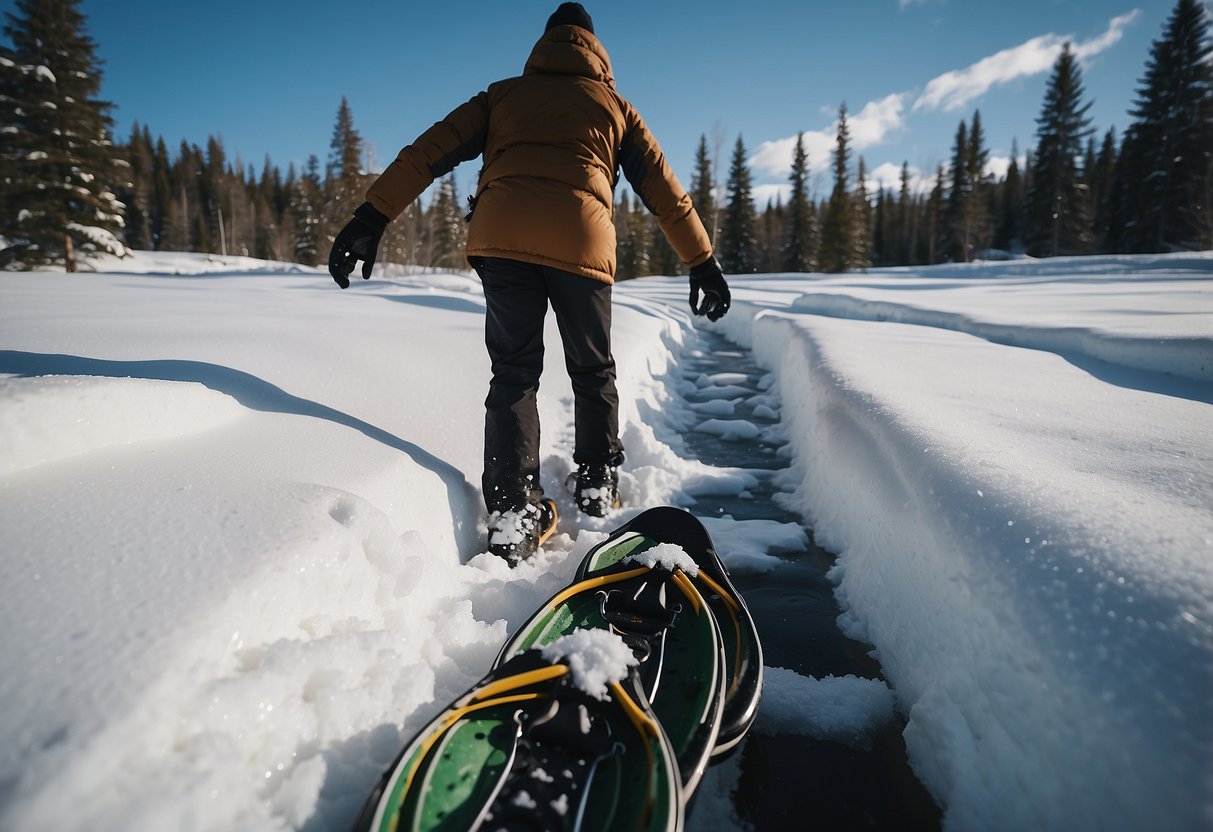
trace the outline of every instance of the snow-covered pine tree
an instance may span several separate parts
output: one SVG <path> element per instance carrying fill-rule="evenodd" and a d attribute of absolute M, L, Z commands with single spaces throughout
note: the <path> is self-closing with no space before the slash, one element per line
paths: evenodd
<path fill-rule="evenodd" d="M 1213 247 L 1213 97 L 1213 44 L 1210 39 L 1210 17 L 1205 5 L 1197 0 L 1179 0 L 1165 25 L 1162 37 L 1153 43 L 1131 114 L 1133 118 L 1123 149 L 1123 174 L 1136 179 L 1135 186 L 1119 195 L 1137 221 L 1127 228 L 1131 251 L 1162 251 Z"/>
<path fill-rule="evenodd" d="M 836 273 L 845 272 L 852 264 L 852 258 L 855 248 L 855 204 L 849 185 L 849 132 L 846 119 L 846 106 L 844 102 L 840 107 L 835 150 L 833 154 L 834 184 L 826 209 L 822 225 L 819 264 L 822 271 Z"/>
<path fill-rule="evenodd" d="M 802 132 L 797 135 L 790 178 L 792 189 L 785 211 L 785 237 L 782 252 L 781 270 L 791 272 L 810 272 L 816 270 L 816 216 L 809 198 L 808 189 L 809 163 Z"/>
<path fill-rule="evenodd" d="M 123 208 L 114 192 L 129 181 L 129 164 L 120 157 L 112 140 L 111 104 L 97 98 L 101 83 L 100 63 L 77 0 L 14 0 L 16 14 L 7 13 L 4 31 L 13 47 L 0 49 L 0 181 L 4 181 L 4 210 L 0 212 L 0 236 L 17 249 L 9 255 L 26 268 L 62 261 L 69 272 L 77 269 L 76 249 L 126 255 L 127 249 L 116 235 L 124 226 Z"/>
<path fill-rule="evenodd" d="M 1089 252 L 1092 240 L 1089 196 L 1078 165 L 1085 140 L 1091 129 L 1087 114 L 1090 104 L 1081 102 L 1084 92 L 1078 63 L 1070 44 L 1066 43 L 1053 68 L 1041 113 L 1037 120 L 1037 143 L 1033 178 L 1029 188 L 1027 202 L 1027 232 L 1028 252 L 1035 256 L 1077 255 Z"/>
<path fill-rule="evenodd" d="M 718 253 L 725 272 L 734 274 L 755 273 L 758 268 L 757 218 L 752 195 L 752 178 L 746 162 L 746 154 L 743 138 L 739 135 L 732 155 L 727 186 L 727 204 L 725 208 L 723 226 L 720 231 Z"/>
<path fill-rule="evenodd" d="M 710 238 L 714 243 L 718 238 L 717 220 L 718 212 L 713 190 L 715 180 L 712 163 L 705 134 L 701 134 L 700 142 L 696 152 L 694 169 L 691 176 L 689 194 L 696 210 L 705 226 Z"/>

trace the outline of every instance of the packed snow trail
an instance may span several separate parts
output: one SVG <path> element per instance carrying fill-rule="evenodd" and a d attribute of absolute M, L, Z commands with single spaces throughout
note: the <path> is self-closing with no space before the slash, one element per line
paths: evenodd
<path fill-rule="evenodd" d="M 739 494 L 699 498 L 691 511 L 744 537 L 747 529 L 783 527 L 783 545 L 769 549 L 764 558 L 734 559 L 733 578 L 757 623 L 767 667 L 766 688 L 755 727 L 731 759 L 709 772 L 689 818 L 688 830 L 829 828 L 838 830 L 883 828 L 938 830 L 941 813 L 910 770 L 901 736 L 905 721 L 895 715 L 892 696 L 866 646 L 849 638 L 838 629 L 839 610 L 827 574 L 835 558 L 815 545 L 797 515 L 778 505 L 789 458 L 779 425 L 781 402 L 773 376 L 755 364 L 752 352 L 705 330 L 699 346 L 683 354 L 679 372 L 694 385 L 681 387 L 691 411 L 703 419 L 687 433 L 687 450 L 708 464 L 747 469 L 757 484 Z"/>

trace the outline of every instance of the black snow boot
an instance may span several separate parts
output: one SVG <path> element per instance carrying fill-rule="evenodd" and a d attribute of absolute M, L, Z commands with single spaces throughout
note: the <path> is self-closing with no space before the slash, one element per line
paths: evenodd
<path fill-rule="evenodd" d="M 597 463 L 593 464 L 581 463 L 575 475 L 574 498 L 579 510 L 584 514 L 595 517 L 604 517 L 608 510 L 618 509 L 622 505 L 618 488 L 619 479 L 618 466 L 606 463 Z"/>
<path fill-rule="evenodd" d="M 489 520 L 489 552 L 504 559 L 513 567 L 535 554 L 539 547 L 553 535 L 557 527 L 558 515 L 555 503 L 548 497 L 537 503 L 529 503 L 520 510 L 497 512 L 492 513 Z"/>

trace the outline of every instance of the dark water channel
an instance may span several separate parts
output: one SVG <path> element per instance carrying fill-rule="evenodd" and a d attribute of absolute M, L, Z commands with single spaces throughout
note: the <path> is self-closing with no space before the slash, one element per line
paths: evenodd
<path fill-rule="evenodd" d="M 740 775 L 731 798 L 739 819 L 756 830 L 939 830 L 940 812 L 910 769 L 901 733 L 905 725 L 898 716 L 875 739 L 872 749 L 864 752 L 837 742 L 790 735 L 773 736 L 752 731 L 737 753 Z M 732 575 L 754 617 L 762 640 L 766 665 L 786 668 L 806 677 L 857 676 L 882 680 L 881 668 L 868 654 L 870 646 L 846 638 L 836 625 L 839 610 L 826 574 L 835 557 L 812 542 L 805 551 L 780 553 L 781 564 L 766 574 Z M 691 510 L 699 516 L 763 519 L 802 524 L 804 519 L 779 507 L 771 497 L 777 492 L 773 474 L 788 465 L 772 429 L 778 420 L 764 409 L 755 414 L 755 404 L 779 408 L 771 393 L 759 388 L 767 372 L 755 364 L 753 354 L 714 334 L 705 332 L 702 352 L 683 360 L 683 372 L 689 379 L 730 373 L 687 397 L 692 404 L 714 400 L 722 384 L 739 387 L 733 419 L 746 420 L 761 428 L 758 438 L 732 442 L 696 430 L 686 434 L 687 449 L 708 465 L 749 469 L 759 475 L 760 485 L 746 497 L 701 498 Z"/>

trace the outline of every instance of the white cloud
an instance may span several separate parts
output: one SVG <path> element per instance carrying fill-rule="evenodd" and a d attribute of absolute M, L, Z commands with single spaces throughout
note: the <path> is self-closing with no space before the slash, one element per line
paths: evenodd
<path fill-rule="evenodd" d="M 754 186 L 752 190 L 753 201 L 760 210 L 765 208 L 769 202 L 773 202 L 778 199 L 782 204 L 786 205 L 790 199 L 792 190 L 789 182 L 782 184 L 764 184 Z"/>
<path fill-rule="evenodd" d="M 914 112 L 921 109 L 952 111 L 960 109 L 995 86 L 1046 72 L 1052 68 L 1065 43 L 1074 41 L 1073 36 L 1050 33 L 1036 37 L 1024 43 L 984 58 L 964 69 L 947 72 L 931 80 L 913 106 Z M 1087 41 L 1074 44 L 1075 55 L 1082 61 L 1087 61 L 1120 41 L 1126 28 L 1141 15 L 1137 9 L 1112 19 L 1105 32 Z"/>
<path fill-rule="evenodd" d="M 1107 30 L 1102 34 L 1088 41 L 1074 45 L 1074 51 L 1076 56 L 1081 62 L 1085 62 L 1115 45 L 1123 38 L 1125 30 L 1136 21 L 1142 13 L 1138 8 L 1127 13 L 1112 19 Z"/>
<path fill-rule="evenodd" d="M 880 144 L 888 134 L 900 129 L 904 123 L 903 113 L 906 95 L 901 93 L 894 93 L 878 101 L 871 101 L 857 114 L 853 114 L 847 119 L 852 141 L 852 148 L 857 151 Z"/>
<path fill-rule="evenodd" d="M 902 165 L 887 162 L 880 165 L 869 172 L 866 182 L 868 193 L 874 195 L 880 190 L 891 190 L 895 195 L 900 193 L 901 185 L 901 175 Z M 934 185 L 934 172 L 925 175 L 920 169 L 914 166 L 907 166 L 911 193 L 917 195 L 928 194 Z"/>
<path fill-rule="evenodd" d="M 879 144 L 890 134 L 903 126 L 906 94 L 896 93 L 879 100 L 868 102 L 860 112 L 848 115 L 848 127 L 851 138 L 851 150 L 858 151 Z M 797 136 L 785 138 L 762 143 L 748 161 L 749 165 L 773 176 L 786 178 L 790 173 Z M 831 157 L 837 142 L 837 120 L 826 129 L 804 132 L 804 142 L 811 172 L 819 172 L 829 169 Z"/>

